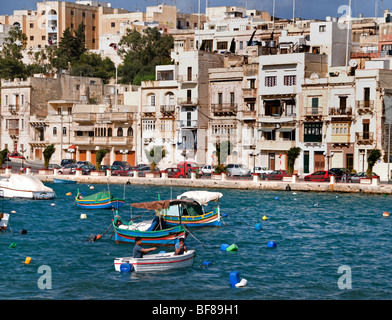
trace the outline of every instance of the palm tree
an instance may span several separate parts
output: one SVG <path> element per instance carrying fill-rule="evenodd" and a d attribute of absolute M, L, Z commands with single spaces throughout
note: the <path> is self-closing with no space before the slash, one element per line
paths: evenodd
<path fill-rule="evenodd" d="M 150 163 L 151 171 L 153 171 L 155 170 L 157 165 L 166 155 L 166 151 L 164 146 L 153 146 L 149 151 L 145 150 L 145 153 Z"/>
<path fill-rule="evenodd" d="M 101 149 L 97 151 L 96 156 L 96 162 L 97 170 L 100 171 L 100 169 L 101 163 L 103 159 L 109 151 L 106 149 Z"/>
<path fill-rule="evenodd" d="M 46 147 L 43 153 L 44 157 L 44 168 L 47 169 L 48 169 L 49 164 L 51 157 L 55 151 L 56 150 L 54 146 L 54 144 L 51 144 Z"/>
<path fill-rule="evenodd" d="M 371 178 L 372 176 L 373 168 L 375 164 L 381 157 L 381 151 L 378 149 L 373 149 L 369 155 L 367 159 L 368 163 L 368 167 L 366 172 L 367 174 L 367 178 Z"/>
<path fill-rule="evenodd" d="M 288 154 L 288 174 L 291 175 L 292 175 L 294 170 L 294 166 L 295 162 L 299 155 L 301 151 L 302 150 L 298 147 L 293 147 L 289 149 Z"/>

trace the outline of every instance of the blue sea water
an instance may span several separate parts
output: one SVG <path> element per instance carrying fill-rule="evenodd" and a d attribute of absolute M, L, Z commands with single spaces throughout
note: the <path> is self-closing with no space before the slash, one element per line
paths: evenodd
<path fill-rule="evenodd" d="M 117 197 L 125 196 L 126 204 L 119 212 L 123 218 L 129 219 L 142 213 L 145 218 L 151 217 L 146 212 L 130 208 L 129 203 L 158 200 L 158 193 L 162 200 L 174 197 L 190 189 L 146 186 L 120 185 L 94 185 L 95 191 L 89 190 L 88 185 L 64 185 L 47 183 L 57 194 L 57 199 L 46 201 L 11 199 L 1 199 L 4 212 L 17 211 L 10 217 L 10 228 L 5 232 L 0 232 L 1 271 L 0 276 L 0 299 L 33 300 L 113 300 L 211 300 L 281 300 L 296 299 L 307 300 L 390 299 L 392 295 L 391 269 L 392 261 L 392 216 L 388 218 L 381 216 L 384 211 L 391 211 L 391 196 L 356 194 L 250 190 L 213 190 L 224 193 L 220 203 L 225 225 L 220 228 L 215 227 L 192 229 L 186 241 L 188 248 L 196 249 L 197 255 L 193 267 L 164 273 L 122 273 L 114 271 L 113 258 L 131 255 L 133 244 L 115 244 L 111 228 L 100 240 L 93 242 L 87 241 L 90 235 L 103 234 L 111 223 L 113 213 L 109 210 L 84 210 L 76 208 L 73 196 L 66 196 L 67 191 L 75 194 L 77 186 L 87 194 L 108 188 Z M 229 273 L 238 270 L 240 277 L 248 281 L 245 288 L 230 288 Z M 51 289 L 40 289 L 39 283 L 47 273 L 39 270 L 43 265 L 51 271 Z M 234 244 L 238 245 L 238 251 L 232 252 L 220 251 L 221 244 Z M 351 287 L 342 290 L 338 285 L 343 276 L 351 278 Z M 268 241 L 276 241 L 277 248 L 267 248 Z M 26 257 L 31 257 L 31 264 L 23 264 Z M 261 223 L 262 230 L 255 230 L 256 223 Z M 18 245 L 14 249 L 8 247 L 13 241 Z M 87 219 L 79 218 L 82 213 L 87 214 Z M 19 234 L 22 229 L 27 230 L 27 234 Z M 212 262 L 207 266 L 203 265 L 203 261 Z M 341 266 L 347 271 L 338 273 Z M 158 248 L 167 251 L 172 248 Z"/>

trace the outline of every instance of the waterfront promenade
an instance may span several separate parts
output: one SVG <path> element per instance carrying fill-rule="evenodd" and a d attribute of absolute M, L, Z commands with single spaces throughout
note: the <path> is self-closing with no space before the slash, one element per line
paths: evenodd
<path fill-rule="evenodd" d="M 276 181 L 260 180 L 258 174 L 247 179 L 231 178 L 225 175 L 219 176 L 213 176 L 206 178 L 196 178 L 196 174 L 189 178 L 168 178 L 164 172 L 161 177 L 129 177 L 105 175 L 83 175 L 77 172 L 76 175 L 58 175 L 54 172 L 51 174 L 45 174 L 41 173 L 33 174 L 43 182 L 52 182 L 53 178 L 68 179 L 76 180 L 78 183 L 95 184 L 122 184 L 141 185 L 164 186 L 170 187 L 176 186 L 203 189 L 218 188 L 230 189 L 261 190 L 275 190 L 321 192 L 342 192 L 353 193 L 360 192 L 370 194 L 392 194 L 392 184 L 382 183 L 377 179 L 365 179 L 359 183 L 345 183 L 332 181 L 328 182 L 306 182 L 297 178 L 297 176 L 289 177 L 285 177 L 283 181 Z"/>

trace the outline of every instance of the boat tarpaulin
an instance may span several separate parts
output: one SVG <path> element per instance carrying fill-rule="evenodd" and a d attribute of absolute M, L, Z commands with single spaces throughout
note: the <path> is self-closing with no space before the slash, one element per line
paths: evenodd
<path fill-rule="evenodd" d="M 177 197 L 177 199 L 181 199 L 183 198 L 188 199 L 192 199 L 201 205 L 206 205 L 211 201 L 217 202 L 223 195 L 223 194 L 219 192 L 199 191 L 189 191 L 184 193 Z"/>
<path fill-rule="evenodd" d="M 173 199 L 175 200 L 166 200 L 147 202 L 139 203 L 135 203 L 131 204 L 131 206 L 137 208 L 141 208 L 149 210 L 155 210 L 166 209 L 170 207 L 171 205 L 186 204 L 191 204 L 195 202 L 193 201 L 186 200 L 180 199 L 182 200 Z"/>

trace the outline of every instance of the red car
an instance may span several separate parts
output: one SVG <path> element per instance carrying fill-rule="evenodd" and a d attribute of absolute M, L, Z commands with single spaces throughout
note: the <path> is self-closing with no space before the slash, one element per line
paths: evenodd
<path fill-rule="evenodd" d="M 289 176 L 287 170 L 274 170 L 273 172 L 269 174 L 265 174 L 264 177 L 265 179 L 270 180 L 283 180 L 284 175 L 285 176 Z"/>
<path fill-rule="evenodd" d="M 10 158 L 15 158 L 24 159 L 26 158 L 22 155 L 16 152 L 12 153 L 9 153 L 8 156 Z"/>
<path fill-rule="evenodd" d="M 125 170 L 124 168 L 118 165 L 112 165 L 111 168 L 111 175 L 114 176 L 127 176 L 129 172 L 129 170 Z"/>
<path fill-rule="evenodd" d="M 307 181 L 325 182 L 329 182 L 331 176 L 337 176 L 331 171 L 317 171 L 313 173 L 304 177 L 304 180 Z"/>
<path fill-rule="evenodd" d="M 176 168 L 168 168 L 164 170 L 167 171 L 168 174 L 168 178 L 178 178 L 181 176 L 181 172 L 180 169 Z"/>

